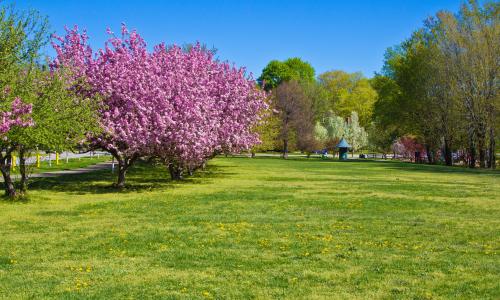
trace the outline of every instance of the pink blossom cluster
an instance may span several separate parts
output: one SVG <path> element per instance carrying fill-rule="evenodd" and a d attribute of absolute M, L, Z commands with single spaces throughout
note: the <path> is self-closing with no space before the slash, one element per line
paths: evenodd
<path fill-rule="evenodd" d="M 421 144 L 417 142 L 414 138 L 406 136 L 398 138 L 393 144 L 392 147 L 393 152 L 396 154 L 401 156 L 405 158 L 412 158 L 414 157 L 416 152 L 420 152 L 421 157 L 422 156 L 426 155 L 425 152 L 425 147 Z"/>
<path fill-rule="evenodd" d="M 52 63 L 53 68 L 70 67 L 79 85 L 78 89 L 93 94 L 101 95 L 104 102 L 100 112 L 101 123 L 105 134 L 91 135 L 91 141 L 96 146 L 129 158 L 135 155 L 159 157 L 166 162 L 188 167 L 200 164 L 215 153 L 240 151 L 246 149 L 259 142 L 258 136 L 250 130 L 259 120 L 259 112 L 267 108 L 265 101 L 266 94 L 258 89 L 254 80 L 246 77 L 244 68 L 239 69 L 226 63 L 215 60 L 211 53 L 202 49 L 199 44 L 186 51 L 177 46 L 168 47 L 164 44 L 156 45 L 151 53 L 147 50 L 146 43 L 136 31 L 129 32 L 123 25 L 121 37 L 116 37 L 108 30 L 111 36 L 106 43 L 104 48 L 94 53 L 88 44 L 88 38 L 85 32 L 80 33 L 77 27 L 67 30 L 66 37 L 55 37 L 53 45 L 57 53 L 57 59 Z"/>
<path fill-rule="evenodd" d="M 23 103 L 19 97 L 16 97 L 12 102 L 10 111 L 6 111 L 0 112 L 0 134 L 5 134 L 9 132 L 13 127 L 26 127 L 33 126 L 34 123 L 31 117 L 32 109 L 32 105 Z"/>

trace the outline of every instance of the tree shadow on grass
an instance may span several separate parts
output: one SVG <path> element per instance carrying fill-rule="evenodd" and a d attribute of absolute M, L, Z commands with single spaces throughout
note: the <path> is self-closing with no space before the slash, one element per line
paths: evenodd
<path fill-rule="evenodd" d="M 390 164 L 387 169 L 392 169 L 397 170 L 413 172 L 430 172 L 435 173 L 462 174 L 500 176 L 500 170 L 482 169 L 471 169 L 466 167 L 456 166 L 435 165 L 423 164 L 418 164 L 407 162 L 392 162 L 388 161 L 387 163 Z M 384 161 L 380 163 L 385 163 Z"/>
<path fill-rule="evenodd" d="M 500 170 L 482 169 L 471 169 L 466 167 L 458 166 L 435 165 L 425 164 L 420 164 L 409 162 L 400 161 L 394 160 L 385 160 L 363 159 L 350 159 L 345 161 L 333 160 L 320 160 L 323 162 L 338 163 L 371 164 L 377 164 L 388 169 L 403 171 L 416 172 L 446 173 L 451 174 L 466 174 L 489 175 L 495 175 L 500 176 Z"/>
<path fill-rule="evenodd" d="M 30 180 L 29 191 L 47 190 L 77 194 L 90 194 L 124 193 L 176 188 L 188 184 L 210 183 L 214 179 L 231 175 L 235 173 L 227 172 L 223 166 L 214 166 L 210 165 L 204 170 L 197 171 L 193 176 L 189 176 L 180 181 L 172 181 L 165 167 L 161 166 L 155 166 L 146 162 L 139 161 L 131 167 L 127 173 L 127 181 L 124 189 L 117 189 L 113 184 L 116 180 L 117 173 L 111 173 L 111 170 L 101 170 L 80 174 L 68 174 L 55 177 L 33 178 Z"/>
<path fill-rule="evenodd" d="M 308 158 L 304 156 L 303 157 L 293 156 L 286 159 L 276 156 L 257 156 L 251 159 L 261 160 L 280 160 L 284 162 L 288 161 L 301 162 L 307 163 L 308 162 L 322 163 L 339 164 L 348 164 L 352 163 L 357 164 L 378 164 L 389 169 L 407 171 L 422 172 L 445 173 L 468 174 L 493 175 L 500 176 L 500 170 L 478 169 L 480 168 L 472 169 L 466 167 L 458 166 L 432 165 L 426 164 L 419 164 L 408 162 L 394 160 L 356 159 L 350 159 L 342 161 L 337 159 L 323 159 L 319 157 L 312 157 Z M 250 159 L 249 157 L 235 156 L 230 158 Z"/>

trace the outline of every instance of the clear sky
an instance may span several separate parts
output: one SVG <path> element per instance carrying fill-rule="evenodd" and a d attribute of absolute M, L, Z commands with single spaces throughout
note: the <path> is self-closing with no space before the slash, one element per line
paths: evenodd
<path fill-rule="evenodd" d="M 424 19 L 442 9 L 457 11 L 461 0 L 360 0 L 356 1 L 342 0 L 319 1 L 311 0 L 293 1 L 255 0 L 225 1 L 167 0 L 163 1 L 91 0 L 23 0 L 16 3 L 18 9 L 33 8 L 48 16 L 53 31 L 60 34 L 64 33 L 64 26 L 78 25 L 87 30 L 94 48 L 101 48 L 107 36 L 105 31 L 108 27 L 118 33 L 122 21 L 131 29 L 137 29 L 150 46 L 163 41 L 169 44 L 180 44 L 198 41 L 218 49 L 217 56 L 221 59 L 233 62 L 238 66 L 244 66 L 257 77 L 268 62 L 273 59 L 283 60 L 289 57 L 299 57 L 311 63 L 318 74 L 328 70 L 339 69 L 351 72 L 360 71 L 369 77 L 381 69 L 385 48 L 399 43 L 410 35 L 412 31 L 421 26 Z M 47 54 L 54 55 L 52 49 L 47 49 Z"/>

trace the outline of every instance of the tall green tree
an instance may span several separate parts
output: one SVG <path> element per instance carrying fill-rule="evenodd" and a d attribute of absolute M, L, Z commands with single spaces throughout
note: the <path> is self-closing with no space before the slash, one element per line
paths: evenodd
<path fill-rule="evenodd" d="M 364 126 L 368 125 L 371 119 L 374 103 L 377 95 L 376 92 L 371 85 L 368 79 L 364 77 L 361 73 L 348 73 L 343 71 L 336 70 L 323 73 L 319 75 L 319 83 L 326 91 L 326 96 L 330 110 L 343 117 L 349 117 L 352 111 L 356 111 L 359 116 L 361 125 Z"/>
<path fill-rule="evenodd" d="M 26 165 L 26 159 L 38 150 L 55 151 L 59 152 L 75 150 L 85 138 L 85 134 L 89 132 L 99 132 L 100 128 L 98 124 L 97 110 L 100 103 L 98 98 L 83 98 L 70 87 L 70 74 L 64 74 L 64 70 L 53 72 L 45 71 L 38 68 L 33 68 L 28 76 L 22 78 L 16 92 L 25 102 L 32 105 L 31 117 L 33 121 L 33 126 L 13 129 L 8 135 L 9 139 L 17 144 L 17 151 L 19 155 L 21 179 L 19 190 L 24 193 L 27 189 L 27 181 L 32 165 Z"/>
<path fill-rule="evenodd" d="M 280 84 L 273 92 L 273 104 L 278 112 L 280 123 L 280 129 L 279 138 L 282 142 L 282 148 L 283 158 L 287 159 L 291 144 L 290 141 L 295 141 L 300 150 L 310 150 L 312 141 L 314 128 L 311 99 L 306 94 L 302 85 L 294 79 Z"/>
<path fill-rule="evenodd" d="M 441 60 L 439 51 L 434 45 L 432 40 L 427 37 L 423 31 L 416 31 L 411 38 L 402 43 L 399 47 L 389 50 L 387 54 L 384 68 L 385 76 L 376 76 L 371 83 L 378 90 L 379 96 L 375 105 L 374 124 L 378 126 L 384 126 L 387 131 L 396 131 L 400 136 L 409 135 L 414 135 L 424 142 L 429 163 L 434 163 L 435 155 L 441 146 L 441 139 L 447 141 L 447 149 L 451 149 L 453 139 L 450 128 L 450 107 L 453 100 L 449 96 L 440 71 Z M 448 155 L 451 160 L 451 152 L 448 150 Z"/>
<path fill-rule="evenodd" d="M 50 72 L 40 64 L 42 57 L 40 53 L 41 48 L 48 42 L 49 36 L 47 19 L 33 11 L 25 12 L 18 12 L 12 7 L 0 7 L 0 112 L 4 117 L 21 113 L 18 102 L 24 103 L 25 108 L 21 105 L 24 120 L 30 122 L 20 122 L 16 118 L 14 126 L 2 129 L 0 143 L 0 167 L 4 180 L 5 194 L 14 198 L 17 192 L 10 173 L 13 152 L 19 153 L 20 159 L 21 180 L 20 191 L 24 192 L 27 187 L 27 172 L 26 159 L 35 148 L 55 150 L 70 150 L 81 140 L 85 137 L 85 133 L 97 127 L 95 116 L 95 108 L 98 103 L 95 99 L 83 99 L 75 96 L 68 86 L 71 78 L 62 72 Z"/>
<path fill-rule="evenodd" d="M 477 157 L 482 168 L 487 164 L 495 168 L 495 133 L 497 129 L 496 113 L 498 109 L 498 54 L 500 50 L 499 3 L 490 2 L 481 7 L 475 0 L 463 5 L 459 13 L 441 12 L 426 22 L 424 27 L 418 30 L 407 40 L 400 45 L 387 51 L 382 75 L 377 76 L 372 80 L 372 84 L 379 94 L 374 109 L 373 124 L 386 130 L 397 133 L 399 136 L 412 135 L 425 144 L 429 162 L 434 162 L 439 149 L 443 155 L 447 164 L 452 165 L 452 150 L 467 148 L 469 167 L 475 167 Z M 486 143 L 489 135 L 489 158 L 486 157 Z"/>
<path fill-rule="evenodd" d="M 488 166 L 495 169 L 496 140 L 498 129 L 497 115 L 500 107 L 499 81 L 500 25 L 500 3 L 496 1 L 486 2 L 482 7 L 476 0 L 471 0 L 467 3 L 464 3 L 458 13 L 439 12 L 433 22 L 429 22 L 428 27 L 431 28 L 443 57 L 443 66 L 446 70 L 451 94 L 462 104 L 465 117 L 468 122 L 467 129 L 468 148 L 471 159 L 469 163 L 470 167 L 474 167 L 477 158 L 481 167 Z M 487 149 L 489 154 L 486 156 Z"/>
<path fill-rule="evenodd" d="M 315 81 L 315 69 L 308 63 L 299 58 L 295 57 L 296 58 L 290 58 L 284 61 L 273 60 L 264 68 L 261 75 L 257 80 L 260 86 L 267 91 L 269 91 L 275 88 L 283 82 L 294 80 L 301 83 L 310 83 Z"/>
<path fill-rule="evenodd" d="M 275 150 L 280 148 L 280 127 L 281 125 L 280 114 L 275 108 L 274 104 L 268 100 L 270 109 L 266 111 L 258 125 L 253 130 L 259 134 L 260 143 L 252 147 L 251 150 L 252 157 L 256 155 L 254 153 L 271 150 Z"/>
<path fill-rule="evenodd" d="M 29 77 L 30 72 L 30 68 L 36 64 L 40 58 L 39 49 L 48 42 L 48 23 L 47 19 L 41 16 L 36 11 L 19 12 L 11 5 L 0 6 L 0 90 L 2 95 L 0 98 L 0 108 L 2 115 L 9 115 L 15 104 L 22 100 L 16 93 L 21 78 Z M 16 192 L 10 174 L 10 170 L 12 162 L 12 153 L 17 150 L 18 144 L 14 141 L 10 140 L 8 136 L 9 131 L 5 131 L 0 142 L 0 167 L 4 180 L 5 193 L 10 196 L 15 196 Z"/>

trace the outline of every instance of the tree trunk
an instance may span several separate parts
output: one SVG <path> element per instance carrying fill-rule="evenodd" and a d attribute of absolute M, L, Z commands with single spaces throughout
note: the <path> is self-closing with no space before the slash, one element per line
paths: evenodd
<path fill-rule="evenodd" d="M 4 181 L 4 185 L 5 195 L 12 198 L 16 196 L 16 192 L 14 184 L 12 180 L 10 172 L 11 164 L 11 156 L 9 152 L 6 156 L 1 158 L 0 161 L 0 170 L 2 174 Z"/>
<path fill-rule="evenodd" d="M 168 166 L 172 181 L 173 180 L 182 180 L 183 178 L 183 171 L 181 167 L 175 164 L 170 163 Z"/>
<path fill-rule="evenodd" d="M 433 164 L 435 163 L 434 159 L 433 152 L 431 149 L 431 147 L 427 144 L 425 145 L 426 149 L 426 155 L 428 160 L 428 164 Z"/>
<path fill-rule="evenodd" d="M 473 139 L 473 137 L 469 136 L 469 147 L 468 152 L 469 160 L 468 162 L 469 168 L 475 168 L 476 162 L 476 150 L 475 143 Z"/>
<path fill-rule="evenodd" d="M 489 144 L 488 167 L 492 169 L 496 169 L 496 155 L 495 151 L 496 146 L 495 135 L 494 127 L 492 125 L 490 128 Z"/>
<path fill-rule="evenodd" d="M 283 139 L 283 158 L 286 159 L 288 158 L 288 141 L 287 139 Z"/>
<path fill-rule="evenodd" d="M 128 169 L 139 157 L 137 153 L 132 155 L 132 156 L 127 158 L 122 155 L 117 151 L 113 149 L 114 150 L 108 150 L 109 153 L 115 158 L 118 163 L 118 177 L 115 186 L 120 189 L 125 187 L 126 175 L 126 173 Z"/>
<path fill-rule="evenodd" d="M 480 168 L 485 168 L 486 166 L 485 162 L 486 160 L 486 156 L 485 141 L 485 137 L 479 137 L 478 144 L 478 148 L 480 164 Z"/>
<path fill-rule="evenodd" d="M 449 140 L 445 138 L 444 143 L 444 154 L 445 164 L 448 166 L 452 166 L 453 164 L 452 157 L 451 144 Z"/>
<path fill-rule="evenodd" d="M 126 173 L 129 166 L 124 159 L 118 159 L 117 157 L 118 165 L 118 176 L 117 180 L 116 187 L 121 189 L 125 187 Z"/>
<path fill-rule="evenodd" d="M 251 158 L 255 158 L 256 156 L 256 154 L 253 150 L 251 153 Z"/>
<path fill-rule="evenodd" d="M 20 187 L 19 187 L 21 192 L 24 193 L 27 191 L 27 182 L 28 180 L 26 166 L 26 159 L 25 155 L 26 153 L 24 149 L 24 148 L 21 147 L 19 151 L 19 165 L 21 176 L 20 183 Z"/>
<path fill-rule="evenodd" d="M 415 151 L 414 156 L 414 162 L 416 163 L 420 163 L 420 153 L 419 151 Z"/>

